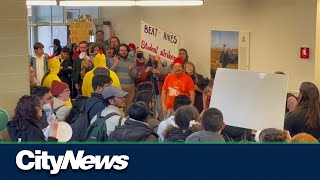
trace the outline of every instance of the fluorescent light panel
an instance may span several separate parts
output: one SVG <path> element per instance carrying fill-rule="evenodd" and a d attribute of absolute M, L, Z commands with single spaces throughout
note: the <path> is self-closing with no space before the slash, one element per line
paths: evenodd
<path fill-rule="evenodd" d="M 57 5 L 57 1 L 55 0 L 45 0 L 47 1 L 43 0 L 44 1 L 40 0 L 39 1 L 37 0 L 27 0 L 26 3 L 27 6 L 35 6 L 40 5 L 38 6 L 45 5 Z"/>
<path fill-rule="evenodd" d="M 135 1 L 100 1 L 102 0 L 98 1 L 99 0 L 95 1 L 63 1 L 61 0 L 59 3 L 60 6 L 133 6 L 135 5 Z"/>
<path fill-rule="evenodd" d="M 136 6 L 198 6 L 203 5 L 203 0 L 183 0 L 179 1 L 163 0 L 164 1 L 156 0 L 151 0 L 149 1 L 136 1 Z"/>
<path fill-rule="evenodd" d="M 127 0 L 128 1 L 116 0 L 111 1 L 107 0 L 91 0 L 93 1 L 86 0 L 80 1 L 82 0 L 60 0 L 59 3 L 60 6 L 198 6 L 203 5 L 203 0 L 140 0 L 136 1 L 132 0 L 131 1 Z M 57 5 L 57 1 L 55 0 L 27 0 L 26 3 L 28 6 L 45 5 Z"/>

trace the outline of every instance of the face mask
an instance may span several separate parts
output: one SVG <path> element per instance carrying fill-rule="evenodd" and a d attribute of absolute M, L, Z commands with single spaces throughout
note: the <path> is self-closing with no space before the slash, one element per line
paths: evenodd
<path fill-rule="evenodd" d="M 144 54 L 142 53 L 137 53 L 137 58 L 141 59 L 142 58 Z"/>
<path fill-rule="evenodd" d="M 51 104 L 47 103 L 49 104 L 44 104 L 42 108 L 42 109 L 45 113 L 48 119 L 49 116 L 52 116 L 50 115 L 54 113 L 53 112 Z"/>
<path fill-rule="evenodd" d="M 131 51 L 127 54 L 132 57 L 135 56 L 135 52 L 133 51 Z"/>

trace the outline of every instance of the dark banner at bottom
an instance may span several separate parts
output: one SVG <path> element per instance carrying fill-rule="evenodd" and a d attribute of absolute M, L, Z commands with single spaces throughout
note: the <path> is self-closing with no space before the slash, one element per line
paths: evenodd
<path fill-rule="evenodd" d="M 318 174 L 320 158 L 319 154 L 320 150 L 320 145 L 270 144 L 87 144 L 83 145 L 79 144 L 1 144 L 0 149 L 1 153 L 0 158 L 0 179 L 6 179 L 10 178 L 19 179 L 23 178 L 28 179 L 40 178 L 47 179 L 55 178 L 58 179 L 71 179 L 78 180 L 85 179 L 110 178 L 119 180 L 124 179 L 180 179 L 200 179 L 204 178 L 209 179 L 267 179 L 271 180 L 276 179 L 320 179 Z"/>

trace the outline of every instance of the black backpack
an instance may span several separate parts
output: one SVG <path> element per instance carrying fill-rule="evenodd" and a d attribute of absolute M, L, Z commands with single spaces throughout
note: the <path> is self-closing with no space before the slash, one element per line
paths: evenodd
<path fill-rule="evenodd" d="M 89 126 L 90 125 L 90 121 L 89 116 L 87 112 L 90 112 L 92 108 L 93 108 L 95 104 L 99 103 L 99 101 L 98 101 L 92 105 L 88 111 L 85 110 L 85 103 L 81 106 L 80 111 L 77 112 L 71 121 L 70 124 L 71 127 L 73 132 L 70 141 L 81 141 L 84 134 L 86 130 Z"/>
<path fill-rule="evenodd" d="M 91 124 L 90 125 L 85 132 L 83 137 L 82 139 L 83 141 L 104 142 L 108 140 L 107 129 L 106 124 L 106 120 L 113 116 L 118 115 L 118 116 L 120 115 L 115 112 L 112 112 L 108 114 L 105 116 L 101 116 L 101 112 L 100 111 L 97 115 L 97 119 Z M 121 126 L 122 117 L 120 116 L 118 124 L 118 126 Z"/>

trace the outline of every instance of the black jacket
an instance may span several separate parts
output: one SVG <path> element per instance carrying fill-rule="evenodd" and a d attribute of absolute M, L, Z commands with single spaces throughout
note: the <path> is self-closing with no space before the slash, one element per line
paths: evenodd
<path fill-rule="evenodd" d="M 175 128 L 173 129 L 172 130 L 168 132 L 168 136 L 165 140 L 165 141 L 172 142 L 182 142 L 186 140 L 188 136 L 192 134 L 194 132 L 191 129 L 183 130 Z"/>
<path fill-rule="evenodd" d="M 62 82 L 64 82 L 68 84 L 70 89 L 71 85 L 72 77 L 72 69 L 73 63 L 71 59 L 67 59 L 65 60 L 61 63 L 60 67 L 61 67 L 63 68 L 59 71 L 58 75 Z M 61 59 L 58 60 L 61 62 Z"/>
<path fill-rule="evenodd" d="M 79 54 L 74 60 L 73 64 L 72 73 L 72 82 L 73 80 L 74 84 L 77 84 L 82 83 L 82 79 L 80 75 L 81 67 L 81 63 L 83 59 L 80 59 Z"/>
<path fill-rule="evenodd" d="M 287 115 L 285 119 L 284 125 L 284 129 L 288 130 L 290 132 L 291 136 L 293 136 L 300 133 L 307 133 L 313 136 L 317 139 L 320 139 L 320 124 L 319 122 L 317 128 L 309 128 L 306 124 L 305 117 L 307 112 L 305 109 L 304 111 L 296 112 L 297 111 L 289 112 Z"/>
<path fill-rule="evenodd" d="M 46 142 L 45 137 L 42 131 L 35 125 L 31 123 L 28 123 L 25 130 L 18 130 L 15 122 L 11 121 L 9 121 L 7 125 L 8 132 L 10 137 L 11 141 L 16 142 Z M 49 136 L 48 141 L 57 141 L 57 139 Z"/>
<path fill-rule="evenodd" d="M 158 140 L 158 135 L 147 125 L 141 122 L 135 120 L 129 119 L 127 120 L 126 120 L 125 124 L 121 126 L 116 126 L 114 131 L 109 135 L 108 141 L 131 141 L 140 142 L 144 141 L 149 142 L 157 142 Z"/>
<path fill-rule="evenodd" d="M 89 118 L 90 121 L 96 114 L 101 111 L 105 108 L 105 106 L 103 102 L 104 98 L 103 98 L 102 94 L 94 93 L 92 93 L 90 98 L 86 100 L 85 105 L 85 110 L 88 114 Z"/>

